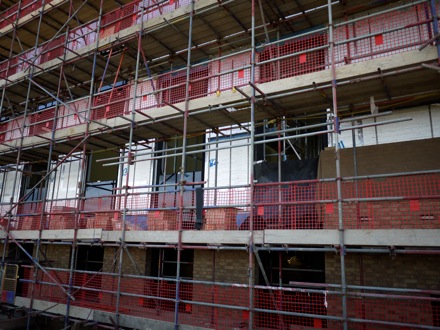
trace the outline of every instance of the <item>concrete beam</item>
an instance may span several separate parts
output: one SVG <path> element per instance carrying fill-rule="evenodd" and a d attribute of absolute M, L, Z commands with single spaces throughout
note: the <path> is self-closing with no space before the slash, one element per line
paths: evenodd
<path fill-rule="evenodd" d="M 125 242 L 130 243 L 142 242 L 155 243 L 164 243 L 177 244 L 178 240 L 178 231 L 126 231 Z M 118 236 L 120 238 L 120 231 Z M 115 233 L 117 232 L 112 232 Z"/>
<path fill-rule="evenodd" d="M 135 329 L 158 329 L 171 330 L 175 329 L 174 324 L 170 322 L 161 321 L 147 318 L 137 317 L 131 315 L 119 314 L 119 326 Z M 84 320 L 95 321 L 101 323 L 111 324 L 110 319 L 111 317 L 115 321 L 115 313 L 102 311 L 98 310 L 94 310 L 87 308 L 70 305 L 70 309 L 69 316 L 75 318 Z M 65 315 L 66 311 L 66 304 L 57 303 L 34 299 L 33 302 L 33 309 L 39 311 L 61 315 Z M 20 297 L 16 297 L 15 301 L 15 305 L 18 306 L 30 307 L 30 298 Z M 179 329 L 188 330 L 207 330 L 211 328 L 205 328 L 186 325 L 179 325 Z"/>
<path fill-rule="evenodd" d="M 63 304 L 34 299 L 33 302 L 33 309 L 43 311 L 50 313 L 64 315 L 66 314 L 66 304 Z M 81 319 L 86 320 L 93 320 L 93 310 L 86 308 L 71 305 L 70 307 L 69 316 L 72 317 Z M 29 308 L 30 306 L 30 298 L 20 297 L 15 297 L 15 306 L 23 306 Z"/>
<path fill-rule="evenodd" d="M 39 230 L 18 230 L 16 231 L 11 231 L 11 233 L 15 239 L 22 240 L 34 240 L 38 239 Z"/>
<path fill-rule="evenodd" d="M 135 329 L 151 329 L 174 330 L 175 328 L 174 323 L 168 322 L 145 318 L 128 315 L 120 314 L 119 320 L 120 326 Z M 112 318 L 115 319 L 115 314 L 110 312 L 99 311 L 95 310 L 94 313 L 94 321 L 105 323 L 109 323 L 108 319 Z M 206 330 L 211 328 L 205 328 L 199 327 L 180 324 L 178 329 L 191 330 Z M 174 317 L 170 314 L 170 318 Z"/>
<path fill-rule="evenodd" d="M 375 229 L 371 230 L 363 229 L 346 229 L 345 234 L 345 244 L 349 246 L 386 246 L 423 247 L 440 247 L 440 229 Z M 267 230 L 254 232 L 254 244 L 279 244 L 324 246 L 339 245 L 339 237 L 338 230 L 326 230 Z M 191 230 L 182 232 L 182 244 L 224 244 L 247 245 L 249 241 L 249 231 L 195 231 Z M 178 244 L 178 231 L 127 231 L 125 238 L 126 243 L 141 243 Z M 77 239 L 82 240 L 99 240 L 110 243 L 115 242 L 120 242 L 122 231 L 105 231 L 101 229 L 79 229 Z M 74 230 L 43 230 L 42 235 L 42 240 L 73 240 Z M 11 231 L 17 240 L 37 240 L 39 231 L 33 230 Z M 5 233 L 0 230 L 0 238 L 5 238 Z"/>
<path fill-rule="evenodd" d="M 339 244 L 339 235 L 337 230 L 264 230 L 264 244 L 282 244 L 305 245 L 335 245 Z"/>
<path fill-rule="evenodd" d="M 69 229 L 67 230 L 44 230 L 42 233 L 42 239 L 47 240 L 73 240 L 74 236 L 74 229 Z M 77 235 L 77 240 L 100 240 L 102 235 L 102 229 L 79 229 Z"/>
<path fill-rule="evenodd" d="M 216 231 L 184 231 L 182 234 L 182 244 L 209 244 L 213 243 L 218 244 L 235 244 L 246 245 L 249 243 L 249 239 L 250 231 L 234 231 L 218 230 Z M 254 231 L 254 244 L 263 244 L 263 231 Z"/>
<path fill-rule="evenodd" d="M 345 241 L 347 245 L 353 245 L 372 246 L 370 245 L 386 246 L 390 245 L 394 246 L 417 247 L 440 247 L 440 229 L 379 229 L 377 230 L 345 230 Z"/>
<path fill-rule="evenodd" d="M 424 247 L 440 247 L 440 229 L 390 229 L 358 230 L 348 229 L 344 231 L 345 244 L 349 246 L 387 246 Z M 338 230 L 264 230 L 264 243 L 269 244 L 311 245 L 319 246 L 322 245 L 339 245 L 339 235 Z"/>

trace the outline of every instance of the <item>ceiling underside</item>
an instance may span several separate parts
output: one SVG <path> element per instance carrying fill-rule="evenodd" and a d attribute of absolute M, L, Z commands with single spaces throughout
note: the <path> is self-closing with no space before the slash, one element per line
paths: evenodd
<path fill-rule="evenodd" d="M 160 29 L 146 29 L 140 41 L 134 35 L 101 48 L 98 53 L 91 52 L 60 67 L 36 74 L 31 82 L 27 78 L 9 85 L 6 90 L 4 104 L 10 116 L 22 114 L 28 101 L 28 111 L 36 110 L 39 105 L 54 101 L 52 95 L 58 95 L 65 101 L 90 94 L 92 80 L 97 85 L 111 85 L 115 81 L 132 80 L 135 76 L 139 41 L 144 52 L 145 58 L 141 55 L 138 74 L 140 79 L 186 65 L 188 57 L 188 38 L 190 34 L 189 15 L 183 19 L 164 21 Z M 439 102 L 440 98 L 440 80 L 437 71 L 417 66 L 411 71 L 382 76 L 376 74 L 354 81 L 338 81 L 337 92 L 338 109 L 342 116 L 370 112 L 370 96 L 374 96 L 380 110 L 394 110 L 399 108 Z M 192 26 L 191 62 L 195 63 L 229 53 L 249 48 L 251 44 L 252 13 L 252 0 L 240 0 L 222 3 L 195 14 Z M 279 36 L 290 36 L 307 29 L 325 27 L 328 23 L 327 1 L 284 0 L 255 0 L 255 28 L 257 45 L 263 45 L 267 40 L 274 41 Z M 8 57 L 11 49 L 13 55 L 33 47 L 37 34 L 40 42 L 50 39 L 87 22 L 96 17 L 99 10 L 100 0 L 73 1 L 71 7 L 66 3 L 54 8 L 42 17 L 40 29 L 38 19 L 34 19 L 20 27 L 14 40 L 12 31 L 0 37 L 0 59 Z M 305 92 L 290 90 L 291 95 L 261 95 L 256 92 L 255 120 L 283 118 L 305 121 L 309 124 L 325 121 L 326 109 L 332 107 L 332 90 L 327 84 L 324 88 L 318 85 Z M 195 134 L 226 125 L 250 121 L 250 104 L 245 102 L 231 111 L 224 109 L 189 115 L 188 134 Z M 171 118 L 153 121 L 147 118 L 134 128 L 134 141 L 181 136 L 183 132 L 183 115 L 176 114 Z M 91 150 L 119 148 L 127 143 L 129 136 L 129 124 L 117 131 L 103 126 L 101 131 L 88 139 L 87 149 Z M 375 10 L 376 2 L 354 1 L 336 1 L 332 7 L 334 18 L 338 19 L 367 10 Z M 65 141 L 57 141 L 53 149 L 53 159 L 70 151 L 81 139 L 73 137 Z M 49 146 L 32 146 L 32 153 L 22 153 L 21 161 L 34 161 L 48 154 Z M 14 163 L 17 158 L 17 151 L 8 150 L 7 155 L 1 155 L 0 164 Z M 119 6 L 117 1 L 104 1 L 103 13 L 107 13 Z M 69 21 L 69 11 L 77 12 Z M 120 6 L 130 1 L 119 1 Z M 380 4 L 385 5 L 393 1 L 385 1 Z"/>
<path fill-rule="evenodd" d="M 352 81 L 341 82 L 337 89 L 338 98 L 337 102 L 340 118 L 349 117 L 356 114 L 370 114 L 370 96 L 375 96 L 375 101 L 380 111 L 396 110 L 402 107 L 408 107 L 439 102 L 440 98 L 440 89 L 437 71 L 421 68 L 413 71 L 387 77 L 382 79 L 378 76 L 369 76 L 366 80 L 356 82 Z M 280 97 L 257 94 L 257 100 L 255 106 L 255 121 L 284 118 L 302 125 L 307 125 L 325 122 L 327 109 L 331 107 L 331 88 L 320 88 L 318 85 L 316 90 Z M 213 108 L 209 111 L 189 114 L 187 130 L 187 135 L 196 135 L 208 129 L 216 129 L 225 125 L 245 123 L 250 121 L 251 116 L 250 103 L 245 102 L 240 106 L 235 106 L 233 110 L 224 108 L 220 109 Z M 183 114 L 177 114 L 154 121 L 147 118 L 143 121 L 138 122 L 133 131 L 133 141 L 138 144 L 157 139 L 182 138 L 183 134 Z M 89 137 L 87 141 L 87 151 L 106 149 L 113 150 L 124 147 L 129 140 L 130 121 L 127 125 L 116 130 L 103 126 L 100 130 Z M 69 153 L 82 139 L 82 135 L 77 137 L 73 136 L 54 144 L 52 152 L 53 159 L 57 159 L 61 155 Z M 46 140 L 42 146 L 35 145 L 23 148 L 33 151 L 21 153 L 21 161 L 34 161 L 46 158 L 49 151 L 49 147 Z M 10 150 L 0 158 L 0 165 L 14 163 L 17 158 L 17 150 Z"/>

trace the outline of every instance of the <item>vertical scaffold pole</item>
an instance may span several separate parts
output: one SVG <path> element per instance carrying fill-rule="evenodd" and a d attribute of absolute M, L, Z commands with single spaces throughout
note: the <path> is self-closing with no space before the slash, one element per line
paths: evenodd
<path fill-rule="evenodd" d="M 128 153 L 122 166 L 126 163 L 127 169 L 125 173 L 126 178 L 125 181 L 124 198 L 122 214 L 122 228 L 120 244 L 121 244 L 119 259 L 117 289 L 116 310 L 116 324 L 118 328 L 120 324 L 120 316 L 119 312 L 120 308 L 120 298 L 122 274 L 123 260 L 126 230 L 129 191 L 130 169 L 130 163 L 129 159 L 131 159 L 132 147 L 135 124 L 136 106 L 137 91 L 139 74 L 139 69 L 141 58 L 141 52 L 142 42 L 141 44 L 143 29 L 143 21 L 141 21 L 141 27 L 138 36 L 137 50 L 135 74 L 134 92 L 133 101 L 133 106 L 131 110 L 131 114 L 130 129 L 128 147 Z M 141 8 L 141 18 L 144 14 L 144 7 Z"/>
<path fill-rule="evenodd" d="M 49 185 L 50 177 L 46 177 L 43 183 L 45 186 L 43 191 L 44 195 L 41 199 L 41 209 L 38 238 L 36 244 L 34 253 L 35 257 L 34 257 L 37 262 L 40 262 L 40 251 L 42 236 L 42 232 L 44 229 L 45 217 L 45 213 L 46 205 L 48 197 Z M 55 138 L 55 132 L 57 125 L 57 116 L 60 104 L 57 100 L 56 109 L 54 113 L 53 124 L 51 134 L 51 139 L 49 145 L 49 150 L 47 160 L 47 164 L 46 171 L 48 174 L 51 170 L 52 163 L 51 163 L 54 144 Z M 34 295 L 35 287 L 37 283 L 38 273 L 40 271 L 37 267 L 34 272 L 34 276 L 31 290 L 32 290 L 31 296 L 30 307 L 32 309 L 34 301 Z M 59 99 L 61 90 L 62 76 L 64 68 L 64 61 L 63 62 L 60 69 L 60 76 L 58 82 L 57 91 L 56 95 Z M 40 13 L 41 18 L 40 23 L 44 12 L 45 2 L 44 0 L 43 1 Z M 69 29 L 68 26 L 66 30 L 65 46 L 67 45 Z M 64 47 L 63 59 L 65 61 L 66 53 L 66 47 Z M 30 328 L 30 318 L 28 318 L 27 327 Z M 69 8 L 69 16 L 71 13 L 71 8 Z"/>
<path fill-rule="evenodd" d="M 22 2 L 20 1 L 18 5 L 17 14 L 13 31 L 13 34 L 11 40 L 11 44 L 9 53 L 8 58 L 12 58 L 14 42 L 17 37 L 17 30 L 18 26 L 19 14 Z M 19 169 L 19 159 L 17 156 L 17 160 L 15 166 L 16 169 L 14 175 L 14 183 L 12 189 L 10 201 L 9 201 L 12 206 L 14 203 L 14 198 L 16 191 Z M 8 244 L 9 238 L 7 234 L 4 240 L 4 246 L 2 255 L 2 259 L 0 273 L 0 278 L 3 273 L 3 267 L 4 267 Z M 7 88 L 8 80 L 5 79 L 4 86 L 2 90 L 2 96 L 0 106 L 0 116 L 2 111 Z M 12 214 L 8 213 L 8 223 L 6 228 L 7 232 L 10 228 L 10 224 L 12 219 Z M 8 61 L 6 70 L 9 71 L 11 61 Z M 24 127 L 20 130 L 23 136 Z M 1 292 L 1 285 L 0 287 L 0 294 Z"/>
<path fill-rule="evenodd" d="M 13 191 L 12 196 L 16 195 L 15 194 L 15 187 L 17 186 L 17 182 L 18 168 L 20 163 L 21 155 L 21 149 L 23 145 L 25 132 L 27 111 L 29 110 L 29 103 L 32 81 L 33 73 L 35 68 L 30 64 L 29 71 L 29 79 L 27 92 L 25 104 L 24 115 L 23 114 L 24 122 L 23 127 L 21 131 L 20 144 L 18 151 L 17 160 L 16 164 L 17 170 L 14 180 Z M 40 12 L 39 19 L 35 41 L 35 48 L 37 47 L 39 40 L 43 11 L 44 1 Z M 31 319 L 28 315 L 26 328 L 29 329 L 31 321 Z M 36 268 L 33 273 L 34 281 L 35 282 L 38 270 L 38 268 Z M 32 294 L 29 307 L 32 309 L 33 305 L 33 294 Z M 18 14 L 21 9 L 22 1 L 20 1 L 18 12 Z M 9 232 L 10 226 L 10 222 L 9 220 L 7 229 Z M 7 245 L 5 240 L 5 251 Z M 19 27 L 15 26 L 14 30 Z M 33 289 L 34 285 L 32 285 L 32 293 Z M 38 249 L 35 253 L 38 254 Z M 17 18 L 20 16 L 17 14 Z M 41 212 L 45 212 L 42 209 Z M 5 237 L 8 239 L 8 236 Z"/>
<path fill-rule="evenodd" d="M 248 278 L 249 280 L 249 321 L 248 328 L 253 330 L 253 308 L 254 292 L 253 288 L 254 284 L 254 253 L 253 251 L 254 241 L 253 233 L 254 223 L 254 165 L 255 119 L 255 89 L 251 87 L 251 114 L 250 122 L 251 127 L 250 132 L 249 167 L 250 173 L 249 177 L 250 183 L 250 216 L 249 250 L 248 254 L 249 258 Z M 252 86 L 255 86 L 255 70 L 256 60 L 255 37 L 255 0 L 252 0 L 251 21 L 251 71 L 250 82 Z"/>
<path fill-rule="evenodd" d="M 436 39 L 436 43 L 438 58 L 438 63 L 440 66 L 440 44 L 439 27 L 439 23 L 437 15 L 436 5 L 436 1 L 435 0 L 431 0 L 430 3 L 431 14 L 433 18 L 433 23 L 432 21 L 434 35 L 439 37 Z"/>
<path fill-rule="evenodd" d="M 331 66 L 332 80 L 332 102 L 334 121 L 334 128 L 333 132 L 335 147 L 335 158 L 338 206 L 338 226 L 340 246 L 340 258 L 342 301 L 342 309 L 343 329 L 348 330 L 347 319 L 346 292 L 345 261 L 344 225 L 343 223 L 341 177 L 340 158 L 339 137 L 339 120 L 338 115 L 337 92 L 336 70 L 335 57 L 335 49 L 333 25 L 332 1 L 328 0 L 328 16 L 329 38 L 329 53 Z"/>
<path fill-rule="evenodd" d="M 73 281 L 76 262 L 78 225 L 80 220 L 82 203 L 85 192 L 86 178 L 87 170 L 86 172 L 87 161 L 86 157 L 87 151 L 87 141 L 86 137 L 89 135 L 91 112 L 93 98 L 95 79 L 96 64 L 99 45 L 99 36 L 103 12 L 102 9 L 104 0 L 100 0 L 100 6 L 98 22 L 96 30 L 96 44 L 93 59 L 91 77 L 89 92 L 89 102 L 86 116 L 87 122 L 84 135 L 85 137 L 83 145 L 80 170 L 81 170 L 80 179 L 77 188 L 77 193 L 74 235 L 72 245 L 70 262 L 68 295 L 66 303 L 66 312 L 64 320 L 64 325 L 66 329 L 69 325 L 69 318 L 71 298 L 70 297 L 73 291 Z M 71 0 L 71 6 L 73 6 L 73 0 Z"/>
<path fill-rule="evenodd" d="M 185 104 L 184 115 L 183 130 L 182 153 L 182 158 L 180 172 L 180 181 L 179 185 L 180 189 L 179 200 L 178 227 L 178 244 L 177 253 L 176 276 L 175 306 L 174 315 L 174 326 L 176 330 L 179 329 L 179 315 L 180 295 L 181 277 L 180 279 L 181 266 L 182 240 L 182 227 L 184 208 L 185 177 L 186 169 L 187 130 L 189 111 L 189 92 L 190 84 L 191 62 L 192 35 L 194 15 L 194 4 L 195 0 L 192 0 L 191 3 L 188 38 L 188 49 L 186 73 L 185 96 Z"/>

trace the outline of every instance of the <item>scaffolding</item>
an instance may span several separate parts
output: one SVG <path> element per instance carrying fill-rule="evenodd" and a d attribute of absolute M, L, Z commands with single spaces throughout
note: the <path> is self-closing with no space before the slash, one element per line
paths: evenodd
<path fill-rule="evenodd" d="M 438 77 L 440 56 L 439 24 L 440 4 L 437 0 L 366 2 L 229 0 L 134 0 L 22 0 L 0 2 L 0 184 L 0 225 L 2 229 L 1 301 L 34 311 L 28 314 L 27 329 L 35 315 L 61 321 L 64 330 L 76 324 L 106 328 L 305 329 L 431 329 L 440 328 L 439 236 L 440 224 L 440 162 L 438 154 L 440 85 Z M 390 138 L 394 144 L 379 143 L 387 127 L 423 131 L 423 137 Z M 422 110 L 427 115 L 423 126 L 409 125 Z M 364 144 L 364 132 L 376 141 Z"/>

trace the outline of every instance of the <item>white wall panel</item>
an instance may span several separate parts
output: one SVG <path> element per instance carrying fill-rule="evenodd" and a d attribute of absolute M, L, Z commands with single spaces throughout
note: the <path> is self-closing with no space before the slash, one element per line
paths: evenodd
<path fill-rule="evenodd" d="M 431 105 L 431 115 L 430 115 L 428 106 L 423 106 L 394 111 L 391 115 L 376 118 L 377 123 L 408 118 L 411 118 L 411 120 L 363 128 L 354 130 L 356 146 L 362 146 L 409 141 L 414 140 L 427 139 L 440 136 L 440 105 Z M 350 148 L 353 146 L 352 139 L 352 130 L 341 131 L 339 140 L 341 148 Z M 368 119 L 356 123 L 359 125 L 364 125 L 374 123 L 374 119 Z M 351 127 L 351 123 L 342 123 L 340 129 Z"/>
<path fill-rule="evenodd" d="M 122 168 L 122 173 L 119 171 L 118 187 L 121 188 L 127 184 L 131 187 L 137 187 L 144 186 L 140 188 L 129 190 L 130 193 L 142 193 L 151 191 L 151 188 L 144 187 L 148 185 L 152 185 L 153 173 L 152 175 L 153 166 L 153 162 L 149 153 L 152 150 L 142 146 L 137 146 L 137 148 L 134 152 L 134 158 L 135 162 L 131 165 L 124 164 L 120 165 Z M 150 195 L 146 194 L 138 195 L 129 196 L 127 203 L 127 208 L 132 209 L 146 208 L 149 207 Z M 118 193 L 124 193 L 120 189 Z M 128 176 L 128 184 L 127 181 L 127 174 Z"/>
<path fill-rule="evenodd" d="M 431 117 L 432 121 L 433 137 L 440 137 L 440 104 L 434 104 L 432 105 L 431 106 Z"/>
<path fill-rule="evenodd" d="M 48 193 L 48 199 L 66 199 L 75 198 L 77 195 L 78 182 L 80 182 L 81 166 L 81 160 L 77 159 L 71 158 L 59 166 L 50 176 L 49 186 Z"/>
<path fill-rule="evenodd" d="M 249 158 L 250 146 L 239 146 L 249 143 L 248 135 L 244 135 L 242 130 L 234 128 L 228 131 L 222 131 L 226 135 L 230 135 L 227 137 L 223 136 L 219 137 L 218 143 L 210 145 L 210 149 L 219 148 L 226 148 L 217 151 L 213 150 L 207 152 L 205 159 L 205 187 L 228 187 L 233 186 L 248 185 L 250 176 L 249 167 Z M 229 188 L 212 191 L 208 190 L 205 194 L 204 206 L 227 205 L 231 205 L 244 203 L 241 199 L 239 191 L 242 190 L 246 191 L 248 188 L 235 188 L 235 193 L 231 193 Z M 243 137 L 243 140 L 233 141 L 230 140 L 241 136 Z M 215 137 L 207 135 L 211 138 L 211 142 L 215 141 Z"/>
<path fill-rule="evenodd" d="M 216 148 L 218 144 L 219 148 L 229 147 L 226 149 L 208 151 L 206 156 L 205 167 L 205 177 L 207 182 L 206 187 L 240 185 L 249 184 L 249 146 L 233 147 L 245 144 L 249 142 L 249 138 L 237 141 L 231 141 L 224 137 L 222 137 L 218 143 L 210 146 L 210 149 Z M 232 138 L 237 137 L 232 134 Z M 215 139 L 210 140 L 215 142 Z"/>
<path fill-rule="evenodd" d="M 10 203 L 12 196 L 13 198 L 13 202 L 17 202 L 19 198 L 20 189 L 22 177 L 22 172 L 8 171 L 9 172 L 0 173 L 0 188 L 1 192 L 0 207 L 0 214 L 2 215 L 9 211 L 12 205 Z M 13 188 L 15 184 L 15 189 Z"/>

